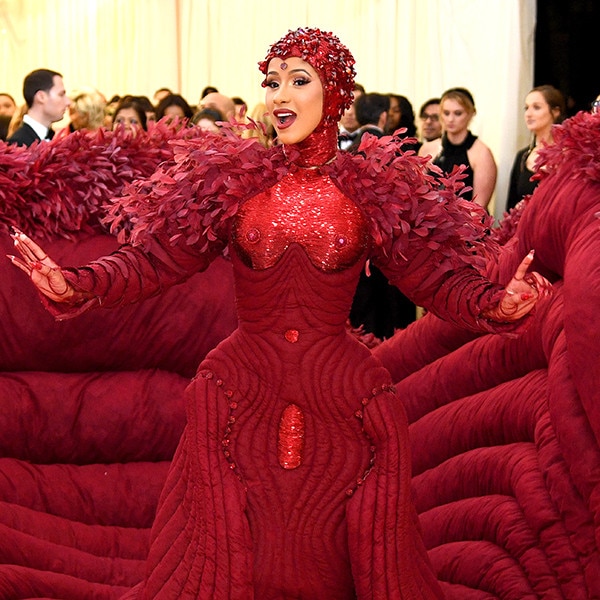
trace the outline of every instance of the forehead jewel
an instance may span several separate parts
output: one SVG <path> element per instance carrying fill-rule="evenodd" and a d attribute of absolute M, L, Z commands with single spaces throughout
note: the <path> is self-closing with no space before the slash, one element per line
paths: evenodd
<path fill-rule="evenodd" d="M 339 38 L 330 32 L 325 32 L 315 28 L 300 28 L 294 31 L 290 30 L 284 37 L 271 46 L 264 60 L 259 63 L 260 72 L 266 74 L 270 60 L 276 57 L 283 59 L 290 57 L 298 57 L 307 62 L 318 72 L 326 95 L 330 101 L 334 101 L 336 110 L 334 116 L 341 116 L 342 112 L 351 105 L 353 98 L 352 94 L 354 83 L 355 71 L 354 67 L 355 61 L 347 47 L 340 42 Z"/>

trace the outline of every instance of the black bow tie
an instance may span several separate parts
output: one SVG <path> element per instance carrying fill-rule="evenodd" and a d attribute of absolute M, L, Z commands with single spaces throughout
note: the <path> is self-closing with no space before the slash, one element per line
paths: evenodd
<path fill-rule="evenodd" d="M 357 136 L 359 132 L 347 133 L 349 132 L 344 132 L 339 134 L 338 139 L 341 141 L 350 141 L 354 140 Z"/>
<path fill-rule="evenodd" d="M 54 137 L 55 133 L 52 129 L 48 129 L 48 131 L 46 135 L 45 139 L 50 140 Z"/>

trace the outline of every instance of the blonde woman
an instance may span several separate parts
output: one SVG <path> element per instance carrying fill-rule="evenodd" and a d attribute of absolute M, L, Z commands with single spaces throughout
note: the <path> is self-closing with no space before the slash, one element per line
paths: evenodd
<path fill-rule="evenodd" d="M 7 138 L 11 137 L 14 133 L 22 124 L 24 115 L 27 113 L 28 107 L 26 103 L 22 103 L 15 111 L 12 116 L 8 126 Z"/>
<path fill-rule="evenodd" d="M 276 136 L 274 127 L 268 114 L 267 104 L 260 102 L 255 105 L 248 117 L 260 126 L 256 129 L 249 129 L 243 132 L 243 137 L 256 137 L 262 145 L 268 148 L 274 144 Z"/>
<path fill-rule="evenodd" d="M 473 201 L 487 209 L 495 187 L 497 175 L 497 168 L 491 149 L 469 130 L 469 126 L 476 113 L 475 103 L 472 94 L 465 88 L 451 88 L 442 94 L 440 106 L 440 116 L 444 133 L 441 138 L 423 144 L 419 152 L 419 156 L 431 156 L 433 164 L 439 167 L 445 173 L 450 174 L 456 165 L 466 165 L 466 177 L 464 181 L 467 186 L 472 189 L 464 194 L 464 198 Z"/>
<path fill-rule="evenodd" d="M 71 132 L 82 129 L 94 131 L 103 126 L 104 122 L 106 104 L 106 99 L 101 93 L 94 89 L 87 89 L 77 91 L 71 94 L 71 103 L 69 107 L 69 114 L 70 122 L 68 127 Z"/>

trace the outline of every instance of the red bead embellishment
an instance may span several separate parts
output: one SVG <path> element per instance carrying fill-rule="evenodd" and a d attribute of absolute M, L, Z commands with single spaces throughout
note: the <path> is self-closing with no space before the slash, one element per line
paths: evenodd
<path fill-rule="evenodd" d="M 286 340 L 290 343 L 295 343 L 298 341 L 299 337 L 299 331 L 294 329 L 290 329 L 285 332 L 284 336 Z"/>
<path fill-rule="evenodd" d="M 345 235 L 339 234 L 336 237 L 335 242 L 338 247 L 343 247 L 347 245 L 348 241 L 347 237 Z"/>
<path fill-rule="evenodd" d="M 279 426 L 278 443 L 278 458 L 280 466 L 285 469 L 295 469 L 301 465 L 304 446 L 305 420 L 302 410 L 296 404 L 289 404 L 283 411 Z"/>
<path fill-rule="evenodd" d="M 251 243 L 255 243 L 259 241 L 261 237 L 259 230 L 255 228 L 252 228 L 247 231 L 246 235 L 246 239 Z"/>

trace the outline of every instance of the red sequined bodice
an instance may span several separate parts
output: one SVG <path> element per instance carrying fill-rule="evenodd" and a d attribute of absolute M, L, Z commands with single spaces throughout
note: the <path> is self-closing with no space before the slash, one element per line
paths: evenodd
<path fill-rule="evenodd" d="M 327 272 L 343 270 L 356 263 L 362 255 L 368 244 L 368 232 L 365 219 L 359 208 L 336 187 L 328 176 L 322 175 L 315 169 L 299 169 L 288 174 L 272 188 L 249 199 L 240 209 L 233 225 L 232 240 L 237 251 L 245 264 L 254 269 L 262 270 L 273 266 L 291 244 L 296 243 L 302 246 L 315 267 Z"/>

